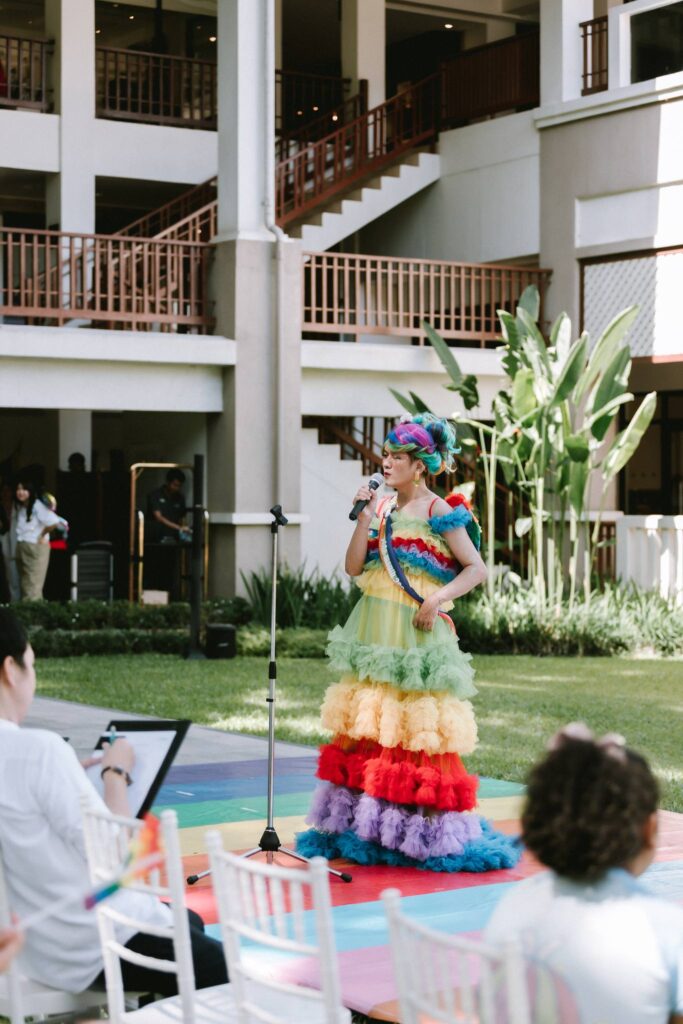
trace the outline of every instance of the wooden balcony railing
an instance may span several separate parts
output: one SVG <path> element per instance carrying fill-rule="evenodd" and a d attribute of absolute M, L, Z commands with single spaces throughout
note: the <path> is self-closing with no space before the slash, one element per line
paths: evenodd
<path fill-rule="evenodd" d="M 0 38 L 0 107 L 25 108 L 43 111 L 48 109 L 46 78 L 46 58 L 49 45 L 47 41 L 10 36 L 2 34 Z"/>
<path fill-rule="evenodd" d="M 541 298 L 541 323 L 543 319 L 543 301 L 551 271 L 507 265 L 454 263 L 441 261 L 330 253 L 307 253 L 305 259 L 302 329 L 305 333 L 347 335 L 375 335 L 407 337 L 425 343 L 421 322 L 425 319 L 446 339 L 483 347 L 499 338 L 500 332 L 496 311 L 501 308 L 513 311 L 524 289 L 532 283 L 538 287 Z"/>
<path fill-rule="evenodd" d="M 441 121 L 444 128 L 467 123 L 473 119 L 492 116 L 504 111 L 535 107 L 540 103 L 540 49 L 538 32 L 533 32 L 467 50 L 442 66 L 442 102 Z"/>
<path fill-rule="evenodd" d="M 215 177 L 186 191 L 167 203 L 136 220 L 118 231 L 119 235 L 153 238 L 166 233 L 170 229 L 213 202 L 215 203 L 217 182 Z M 210 240 L 202 237 L 202 241 Z"/>
<path fill-rule="evenodd" d="M 582 38 L 583 62 L 582 89 L 582 96 L 606 90 L 608 86 L 608 16 L 604 16 L 580 23 Z"/>
<path fill-rule="evenodd" d="M 298 153 L 278 163 L 276 167 L 276 208 L 278 223 L 284 226 L 373 172 L 392 163 L 405 152 L 434 140 L 438 131 L 440 75 L 434 74 L 398 94 L 322 140 L 308 145 Z"/>
<path fill-rule="evenodd" d="M 154 327 L 165 331 L 206 332 L 212 323 L 207 294 L 209 247 L 202 243 L 125 238 L 119 236 L 87 235 L 40 230 L 0 229 L 0 316 L 24 317 L 29 324 L 61 326 L 71 321 L 90 322 L 97 326 L 143 330 Z"/>
<path fill-rule="evenodd" d="M 96 51 L 96 116 L 105 118 L 207 129 L 217 129 L 217 65 L 213 62 L 166 55 L 98 47 Z"/>
<path fill-rule="evenodd" d="M 275 129 L 277 135 L 286 135 L 297 131 L 304 124 L 332 111 L 343 103 L 350 96 L 351 80 L 347 78 L 310 74 L 277 69 L 275 73 Z"/>

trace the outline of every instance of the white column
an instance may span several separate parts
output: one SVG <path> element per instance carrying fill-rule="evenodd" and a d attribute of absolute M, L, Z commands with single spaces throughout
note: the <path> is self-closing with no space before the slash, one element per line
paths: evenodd
<path fill-rule="evenodd" d="M 273 61 L 266 61 L 264 40 L 266 36 L 269 0 L 218 0 L 218 241 L 241 239 L 273 240 L 265 225 L 265 209 L 268 191 L 267 183 L 269 150 L 274 145 L 274 126 L 268 123 L 267 89 L 272 89 Z"/>
<path fill-rule="evenodd" d="M 58 462 L 60 470 L 68 470 L 68 456 L 75 452 L 80 452 L 85 458 L 85 467 L 88 472 L 91 468 L 92 436 L 92 413 L 88 410 L 58 410 Z"/>
<path fill-rule="evenodd" d="M 274 52 L 266 53 L 267 39 L 275 49 L 272 0 L 218 0 L 219 31 L 219 98 L 218 234 L 213 272 L 216 332 L 237 340 L 237 364 L 224 372 L 223 413 L 208 420 L 207 498 L 213 525 L 211 536 L 213 593 L 224 594 L 243 590 L 241 574 L 268 565 L 271 541 L 268 510 L 277 502 L 293 520 L 283 533 L 281 552 L 293 566 L 298 563 L 299 533 L 295 515 L 300 512 L 300 436 L 301 432 L 300 369 L 302 268 L 299 242 L 292 240 L 277 241 L 272 225 Z"/>
<path fill-rule="evenodd" d="M 60 174 L 48 176 L 46 195 L 47 226 L 56 225 L 63 231 L 95 233 L 95 177 L 93 169 L 93 146 L 95 103 L 95 0 L 51 0 L 45 6 L 46 34 L 56 42 L 52 64 L 52 78 L 56 111 L 59 115 L 60 149 Z"/>
<path fill-rule="evenodd" d="M 543 0 L 541 11 L 541 106 L 572 99 L 581 96 L 583 63 L 580 23 L 593 18 L 593 0 Z"/>
<path fill-rule="evenodd" d="M 341 53 L 342 75 L 351 79 L 351 93 L 357 93 L 359 79 L 366 79 L 368 83 L 368 108 L 380 105 L 386 98 L 386 19 L 385 0 L 341 0 Z"/>

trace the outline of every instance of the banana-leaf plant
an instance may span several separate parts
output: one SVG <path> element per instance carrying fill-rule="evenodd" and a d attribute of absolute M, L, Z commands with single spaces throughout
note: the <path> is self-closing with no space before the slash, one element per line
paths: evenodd
<path fill-rule="evenodd" d="M 508 311 L 498 310 L 503 342 L 501 361 L 507 380 L 492 402 L 492 422 L 475 419 L 469 413 L 480 405 L 476 377 L 462 373 L 452 350 L 427 322 L 422 325 L 448 375 L 447 388 L 461 395 L 466 414 L 454 414 L 462 438 L 462 427 L 477 438 L 482 457 L 486 494 L 486 558 L 489 569 L 489 595 L 493 595 L 496 523 L 495 488 L 499 470 L 518 497 L 517 537 L 529 533 L 531 575 L 540 612 L 549 603 L 559 609 L 563 595 L 568 589 L 570 608 L 575 600 L 580 539 L 584 534 L 584 585 L 589 602 L 592 572 L 598 547 L 605 498 L 611 484 L 635 452 L 654 414 L 657 394 L 652 391 L 642 401 L 624 430 L 614 436 L 619 409 L 634 398 L 628 389 L 632 358 L 625 337 L 638 313 L 638 307 L 628 307 L 610 322 L 592 348 L 586 332 L 572 342 L 571 322 L 565 313 L 556 318 L 547 343 L 539 328 L 539 295 L 535 286 L 528 287 L 521 296 L 514 316 Z M 602 481 L 599 509 L 590 531 L 588 499 L 595 476 Z M 392 392 L 411 413 L 427 407 L 414 393 L 407 397 Z M 567 521 L 569 531 L 567 572 L 564 567 Z"/>

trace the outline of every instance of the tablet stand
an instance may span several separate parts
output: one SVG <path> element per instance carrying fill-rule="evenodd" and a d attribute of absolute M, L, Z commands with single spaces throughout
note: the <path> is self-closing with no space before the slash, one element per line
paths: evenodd
<path fill-rule="evenodd" d="M 269 688 L 267 700 L 268 708 L 268 778 L 267 801 L 267 824 L 257 846 L 244 853 L 242 857 L 249 858 L 265 852 L 267 863 L 273 863 L 275 853 L 279 853 L 307 864 L 309 859 L 294 851 L 282 846 L 274 825 L 274 773 L 275 741 L 275 710 L 277 671 L 275 654 L 276 632 L 276 606 L 279 528 L 289 524 L 279 504 L 269 509 L 273 519 L 270 526 L 272 538 L 272 585 L 270 635 Z M 329 873 L 345 882 L 352 882 L 351 874 L 328 867 Z M 187 883 L 191 885 L 210 874 L 209 870 L 187 877 Z"/>

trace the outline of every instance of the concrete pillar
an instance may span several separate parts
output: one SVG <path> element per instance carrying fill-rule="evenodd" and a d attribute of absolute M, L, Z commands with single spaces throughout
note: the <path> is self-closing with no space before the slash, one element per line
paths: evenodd
<path fill-rule="evenodd" d="M 218 241 L 252 238 L 273 242 L 273 237 L 265 225 L 265 203 L 269 191 L 267 178 L 274 135 L 274 125 L 267 122 L 268 90 L 274 90 L 273 53 L 266 62 L 265 41 L 268 8 L 274 0 L 218 0 Z"/>
<path fill-rule="evenodd" d="M 52 75 L 56 111 L 59 115 L 60 151 L 60 173 L 48 176 L 46 191 L 46 222 L 48 226 L 56 225 L 63 231 L 93 233 L 95 229 L 95 178 L 92 161 L 95 106 L 95 0 L 51 0 L 45 6 L 46 34 L 55 41 Z"/>
<path fill-rule="evenodd" d="M 238 341 L 237 365 L 224 373 L 223 413 L 208 418 L 208 502 L 212 523 L 212 591 L 221 595 L 244 591 L 241 574 L 269 565 L 271 544 L 269 508 L 279 502 L 292 523 L 281 534 L 281 554 L 294 566 L 299 558 L 300 460 L 301 408 L 300 402 L 301 286 L 302 269 L 299 242 L 276 238 L 272 225 L 272 172 L 274 60 L 264 44 L 267 38 L 274 42 L 272 0 L 218 0 L 219 32 L 219 104 L 218 237 L 214 268 L 216 332 Z"/>
<path fill-rule="evenodd" d="M 358 81 L 365 78 L 368 82 L 368 108 L 380 105 L 386 98 L 386 21 L 385 0 L 341 0 L 341 53 L 342 75 L 351 79 L 351 94 L 358 92 Z"/>
<path fill-rule="evenodd" d="M 593 0 L 544 0 L 541 12 L 540 44 L 541 50 L 541 106 L 572 99 L 581 96 L 583 62 L 580 23 L 593 18 Z"/>
<path fill-rule="evenodd" d="M 92 413 L 88 410 L 58 410 L 58 464 L 60 470 L 68 470 L 68 456 L 75 452 L 79 452 L 84 455 L 86 472 L 91 470 L 92 437 Z"/>

